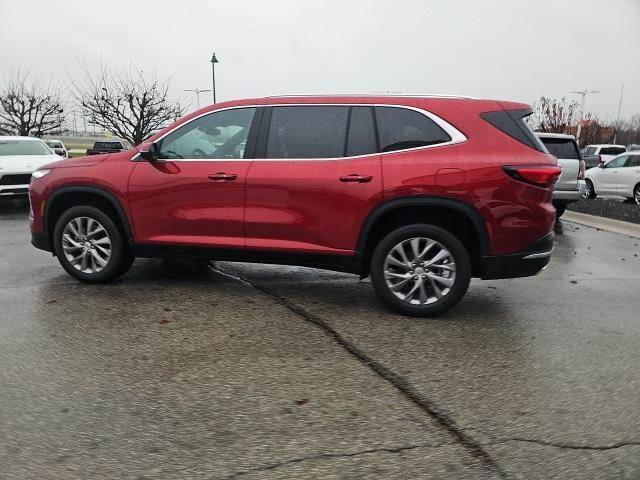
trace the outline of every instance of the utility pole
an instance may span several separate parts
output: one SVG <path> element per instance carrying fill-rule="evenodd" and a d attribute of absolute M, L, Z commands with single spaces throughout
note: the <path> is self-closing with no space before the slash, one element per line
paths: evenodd
<path fill-rule="evenodd" d="M 621 87 L 618 109 L 617 113 L 616 126 L 616 130 L 614 134 L 614 138 L 613 143 L 616 143 L 617 139 L 617 132 L 620 125 L 619 123 L 620 119 L 621 108 L 624 90 L 624 84 L 622 84 Z"/>
<path fill-rule="evenodd" d="M 599 91 L 592 90 L 588 90 L 584 90 L 576 91 L 572 91 L 569 93 L 577 94 L 581 96 L 580 109 L 580 118 L 577 129 L 576 134 L 576 140 L 580 143 L 580 138 L 581 128 L 584 117 L 584 108 L 586 96 L 589 94 L 600 93 Z"/>
<path fill-rule="evenodd" d="M 186 89 L 183 91 L 188 92 L 192 92 L 196 94 L 196 98 L 197 108 L 198 110 L 200 107 L 200 93 L 212 91 L 208 89 L 199 89 L 195 88 L 197 89 Z"/>
<path fill-rule="evenodd" d="M 215 75 L 215 64 L 220 62 L 219 61 L 216 56 L 215 52 L 212 53 L 211 61 L 210 59 L 212 66 L 212 82 L 213 100 L 214 105 L 216 102 L 216 96 Z"/>

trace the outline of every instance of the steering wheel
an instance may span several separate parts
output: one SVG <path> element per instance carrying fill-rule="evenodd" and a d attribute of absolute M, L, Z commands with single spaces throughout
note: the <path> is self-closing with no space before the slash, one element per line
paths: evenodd
<path fill-rule="evenodd" d="M 199 148 L 196 148 L 192 151 L 192 155 L 197 158 L 203 158 L 207 157 L 207 154 L 203 150 Z"/>

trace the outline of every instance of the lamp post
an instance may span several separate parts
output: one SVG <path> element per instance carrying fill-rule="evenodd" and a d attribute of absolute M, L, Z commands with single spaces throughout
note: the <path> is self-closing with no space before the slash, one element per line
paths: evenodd
<path fill-rule="evenodd" d="M 214 105 L 216 102 L 216 97 L 215 76 L 215 64 L 220 62 L 219 61 L 215 55 L 215 51 L 212 54 L 211 61 L 210 59 L 212 66 L 212 82 L 213 100 Z"/>

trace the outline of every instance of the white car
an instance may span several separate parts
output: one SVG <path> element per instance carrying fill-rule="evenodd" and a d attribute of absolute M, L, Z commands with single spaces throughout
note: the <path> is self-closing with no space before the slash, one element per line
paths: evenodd
<path fill-rule="evenodd" d="M 585 162 L 586 168 L 590 168 L 597 167 L 599 164 L 604 163 L 616 156 L 623 153 L 627 150 L 624 145 L 606 144 L 595 144 L 593 145 L 588 145 L 582 149 L 582 157 Z"/>
<path fill-rule="evenodd" d="M 18 195 L 27 194 L 32 173 L 44 165 L 62 159 L 56 154 L 40 139 L 31 137 L 11 136 L 0 136 L 0 196 Z"/>
<path fill-rule="evenodd" d="M 597 167 L 587 170 L 585 174 L 586 180 L 586 189 L 585 196 L 589 198 L 594 198 L 598 195 L 604 195 L 621 196 L 640 205 L 640 152 L 635 151 L 631 151 L 617 156 L 605 163 Z"/>
<path fill-rule="evenodd" d="M 58 155 L 65 158 L 68 158 L 68 151 L 62 141 L 57 139 L 44 139 L 45 143 Z"/>

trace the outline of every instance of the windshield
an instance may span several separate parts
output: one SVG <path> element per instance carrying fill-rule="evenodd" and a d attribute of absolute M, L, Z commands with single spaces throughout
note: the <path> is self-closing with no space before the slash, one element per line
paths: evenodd
<path fill-rule="evenodd" d="M 42 141 L 24 140 L 10 140 L 0 139 L 0 156 L 19 155 L 51 155 L 52 151 Z"/>
<path fill-rule="evenodd" d="M 597 149 L 596 147 L 587 147 L 582 150 L 582 154 L 586 156 L 594 155 Z"/>

